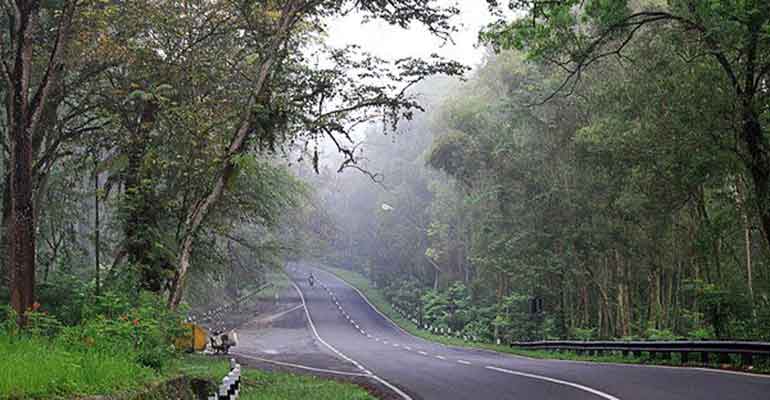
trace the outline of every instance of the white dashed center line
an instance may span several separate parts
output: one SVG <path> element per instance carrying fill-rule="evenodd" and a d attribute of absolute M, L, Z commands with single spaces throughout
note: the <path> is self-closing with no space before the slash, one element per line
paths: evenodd
<path fill-rule="evenodd" d="M 436 357 L 436 358 L 441 360 L 445 360 L 447 359 L 443 356 L 439 356 L 441 355 L 437 356 Z"/>
<path fill-rule="evenodd" d="M 422 355 L 427 356 L 427 353 L 423 351 L 419 351 L 418 353 Z"/>
<path fill-rule="evenodd" d="M 465 365 L 471 365 L 471 363 L 467 361 L 463 360 L 457 360 L 458 363 Z"/>

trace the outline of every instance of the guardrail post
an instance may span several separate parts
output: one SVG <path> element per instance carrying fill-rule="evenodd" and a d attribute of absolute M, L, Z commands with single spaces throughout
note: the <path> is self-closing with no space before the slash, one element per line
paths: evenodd
<path fill-rule="evenodd" d="M 710 364 L 709 363 L 709 353 L 705 351 L 702 351 L 701 354 L 701 362 L 706 365 Z"/>
<path fill-rule="evenodd" d="M 629 355 L 630 351 L 628 350 L 621 350 L 621 353 L 623 357 L 627 357 Z"/>
<path fill-rule="evenodd" d="M 689 361 L 689 352 L 685 351 L 681 351 L 680 354 L 681 363 L 684 364 L 688 363 Z"/>

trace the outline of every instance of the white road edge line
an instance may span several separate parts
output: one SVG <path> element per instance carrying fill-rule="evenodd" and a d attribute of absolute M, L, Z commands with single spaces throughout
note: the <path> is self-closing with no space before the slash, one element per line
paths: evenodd
<path fill-rule="evenodd" d="M 575 383 L 538 375 L 521 372 L 490 366 L 485 366 L 486 369 L 492 370 L 508 374 L 530 378 L 549 382 L 571 387 L 590 393 L 607 400 L 620 400 L 619 398 L 592 388 Z"/>
<path fill-rule="evenodd" d="M 318 368 L 297 364 L 290 363 L 271 360 L 249 355 L 242 353 L 235 352 L 232 354 L 238 357 L 251 359 L 262 362 L 283 366 L 299 369 L 332 374 L 348 376 L 358 376 L 365 377 L 369 375 L 362 373 L 358 373 L 341 371 Z"/>
<path fill-rule="evenodd" d="M 397 387 L 364 368 L 360 363 L 345 355 L 322 339 L 318 333 L 308 309 L 306 303 L 303 293 L 296 284 L 297 283 L 291 282 L 295 289 L 299 294 L 305 311 L 308 322 L 315 337 L 323 344 L 339 356 L 355 365 L 362 370 L 369 373 L 368 376 L 374 379 L 395 392 L 405 400 L 413 400 L 412 397 L 401 390 Z"/>

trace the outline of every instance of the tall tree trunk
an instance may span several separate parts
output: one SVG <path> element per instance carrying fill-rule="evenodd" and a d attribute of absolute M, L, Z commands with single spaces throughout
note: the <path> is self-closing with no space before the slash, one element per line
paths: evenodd
<path fill-rule="evenodd" d="M 16 125 L 10 130 L 11 142 L 11 205 L 9 239 L 9 267 L 11 271 L 11 286 L 10 294 L 12 307 L 21 315 L 32 306 L 34 299 L 35 277 L 35 248 L 34 211 L 32 197 L 32 156 L 31 135 L 24 122 L 17 119 L 13 125 Z"/>
<path fill-rule="evenodd" d="M 94 244 L 95 266 L 95 295 L 99 297 L 101 289 L 100 262 L 101 245 L 100 240 L 100 212 L 99 189 L 99 180 L 98 165 L 99 161 L 95 151 L 94 154 L 94 172 L 93 176 L 94 192 Z"/>
<path fill-rule="evenodd" d="M 64 4 L 52 50 L 42 72 L 34 71 L 33 56 L 38 27 L 40 0 L 16 2 L 5 10 L 12 18 L 11 23 L 7 24 L 9 43 L 9 59 L 3 59 L 0 65 L 6 81 L 6 118 L 10 152 L 9 172 L 10 177 L 9 194 L 10 210 L 7 228 L 8 262 L 11 305 L 20 317 L 20 325 L 25 323 L 24 313 L 34 304 L 35 272 L 35 212 L 33 200 L 33 178 L 32 174 L 33 152 L 33 138 L 39 127 L 41 116 L 48 103 L 52 88 L 56 86 L 64 66 L 63 59 L 75 10 L 76 1 L 68 1 Z M 30 86 L 34 76 L 39 77 L 39 84 L 36 91 Z"/>
<path fill-rule="evenodd" d="M 617 301 L 618 303 L 618 335 L 621 337 L 625 337 L 630 335 L 630 300 L 628 282 L 627 270 L 618 250 L 614 248 L 614 253 L 616 272 L 618 279 Z"/>
<path fill-rule="evenodd" d="M 143 169 L 150 133 L 153 128 L 159 108 L 156 102 L 146 101 L 143 105 L 138 121 L 135 125 L 126 127 L 130 133 L 129 141 L 126 149 L 128 164 L 124 174 L 124 194 L 122 206 L 124 210 L 125 218 L 123 227 L 127 260 L 139 272 L 140 284 L 143 289 L 159 294 L 163 289 L 166 280 L 164 270 L 171 263 L 153 256 L 153 243 L 156 239 L 158 206 L 155 201 L 154 188 L 144 182 L 148 177 Z"/>
<path fill-rule="evenodd" d="M 735 184 L 736 186 L 736 202 L 737 208 L 740 213 L 744 236 L 744 245 L 747 285 L 749 296 L 752 302 L 754 298 L 753 283 L 752 259 L 751 224 L 749 218 L 749 213 L 747 209 L 745 197 L 745 183 L 742 175 L 737 175 Z"/>
<path fill-rule="evenodd" d="M 11 278 L 10 273 L 8 253 L 8 239 L 10 223 L 10 215 L 11 211 L 10 207 L 11 203 L 10 198 L 10 181 L 9 160 L 5 160 L 4 184 L 2 202 L 2 221 L 0 241 L 0 253 L 2 256 L 2 261 L 3 273 L 2 277 L 3 281 L 8 287 L 10 289 Z"/>

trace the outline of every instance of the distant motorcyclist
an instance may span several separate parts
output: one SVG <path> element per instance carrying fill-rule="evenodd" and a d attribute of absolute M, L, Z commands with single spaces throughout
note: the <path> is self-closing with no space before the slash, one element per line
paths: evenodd
<path fill-rule="evenodd" d="M 311 271 L 311 273 L 309 275 L 308 280 L 309 286 L 312 287 L 313 287 L 315 282 L 315 278 Z"/>

